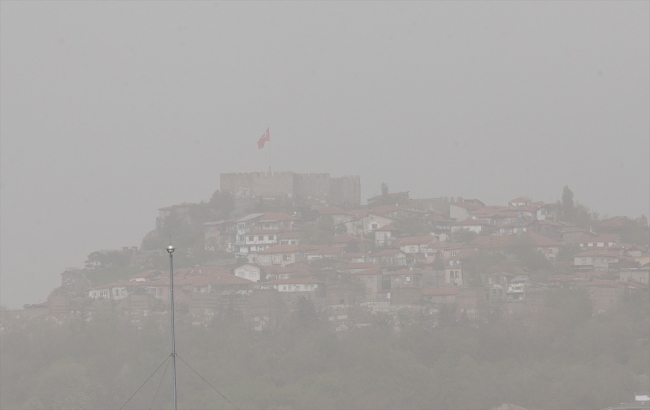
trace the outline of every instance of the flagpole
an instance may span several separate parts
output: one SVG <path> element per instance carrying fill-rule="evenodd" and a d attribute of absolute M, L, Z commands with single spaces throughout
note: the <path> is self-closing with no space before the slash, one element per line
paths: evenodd
<path fill-rule="evenodd" d="M 270 141 L 270 137 L 268 142 L 269 146 L 269 173 L 272 173 L 271 166 L 271 154 Z"/>

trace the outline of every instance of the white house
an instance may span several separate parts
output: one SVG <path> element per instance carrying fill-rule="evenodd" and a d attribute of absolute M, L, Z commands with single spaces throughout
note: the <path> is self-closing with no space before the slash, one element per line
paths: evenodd
<path fill-rule="evenodd" d="M 469 218 L 464 220 L 457 222 L 451 224 L 451 233 L 452 233 L 466 229 L 472 232 L 479 234 L 491 226 L 488 222 L 481 221 L 476 219 Z"/>
<path fill-rule="evenodd" d="M 314 292 L 323 286 L 323 283 L 313 278 L 290 278 L 286 279 L 280 279 L 261 283 L 261 289 L 275 289 L 279 292 Z"/>
<path fill-rule="evenodd" d="M 259 282 L 261 278 L 261 270 L 258 266 L 250 264 L 245 264 L 234 269 L 234 275 L 238 277 L 243 278 L 255 282 Z"/>
<path fill-rule="evenodd" d="M 262 266 L 268 266 L 277 265 L 284 266 L 297 262 L 299 255 L 299 245 L 277 245 L 270 248 L 257 252 L 249 254 L 248 257 L 249 263 L 256 263 Z"/>
<path fill-rule="evenodd" d="M 118 282 L 91 289 L 88 292 L 89 297 L 95 299 L 99 299 L 101 298 L 113 300 L 121 300 L 127 298 L 132 293 L 134 288 L 139 288 L 146 289 L 146 286 L 152 283 L 149 281 L 142 281 L 131 280 L 127 281 L 118 281 Z"/>
<path fill-rule="evenodd" d="M 246 232 L 243 236 L 244 244 L 239 246 L 239 253 L 245 254 L 263 250 L 278 244 L 278 238 L 279 231 L 275 230 L 258 230 L 256 231 L 252 231 Z"/>
<path fill-rule="evenodd" d="M 101 299 L 99 298 L 107 299 L 111 299 L 110 287 L 104 286 L 102 287 L 101 287 L 90 289 L 88 294 L 90 298 L 95 299 Z"/>
<path fill-rule="evenodd" d="M 574 265 L 577 267 L 592 267 L 596 269 L 608 269 L 610 264 L 617 263 L 619 262 L 619 255 L 617 253 L 604 250 L 591 250 L 579 253 L 574 256 Z"/>
<path fill-rule="evenodd" d="M 632 281 L 646 284 L 650 283 L 650 269 L 647 265 L 643 267 L 631 269 L 627 269 L 623 270 L 619 273 L 619 282 L 628 282 Z"/>
<path fill-rule="evenodd" d="M 256 213 L 247 215 L 236 220 L 235 223 L 236 230 L 235 243 L 231 245 L 233 249 L 244 256 L 249 253 L 264 249 L 278 243 L 278 233 L 281 231 L 289 231 L 294 230 L 297 226 L 296 222 L 298 218 L 284 213 Z"/>
<path fill-rule="evenodd" d="M 375 245 L 379 247 L 384 247 L 390 245 L 393 239 L 396 235 L 398 231 L 391 223 L 380 228 L 374 230 L 375 238 Z"/>
<path fill-rule="evenodd" d="M 397 244 L 402 252 L 406 254 L 415 254 L 422 253 L 420 254 L 432 253 L 433 249 L 428 245 L 433 242 L 437 242 L 437 238 L 433 236 L 418 236 L 416 237 L 408 237 L 400 238 L 396 240 Z"/>
<path fill-rule="evenodd" d="M 513 199 L 508 202 L 508 205 L 510 208 L 523 207 L 529 206 L 532 202 L 529 198 L 525 197 L 520 197 Z"/>
<path fill-rule="evenodd" d="M 472 203 L 459 201 L 460 202 L 450 203 L 450 218 L 456 221 L 460 221 L 465 219 L 470 218 L 470 212 L 481 208 L 481 206 Z"/>
<path fill-rule="evenodd" d="M 578 242 L 582 248 L 608 248 L 613 246 L 619 242 L 619 235 L 615 234 L 599 234 L 589 233 L 582 236 L 578 241 Z"/>

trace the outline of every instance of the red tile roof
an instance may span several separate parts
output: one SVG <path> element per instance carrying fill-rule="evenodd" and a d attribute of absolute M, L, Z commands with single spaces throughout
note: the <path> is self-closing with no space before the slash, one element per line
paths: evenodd
<path fill-rule="evenodd" d="M 439 241 L 432 243 L 429 245 L 432 249 L 447 250 L 461 249 L 462 247 L 466 246 L 466 243 L 456 242 L 452 242 Z"/>
<path fill-rule="evenodd" d="M 360 252 L 356 253 L 349 253 L 347 252 L 342 255 L 342 258 L 361 258 L 365 257 L 365 253 Z"/>
<path fill-rule="evenodd" d="M 456 222 L 451 224 L 453 226 L 490 226 L 492 225 L 487 222 L 474 219 L 469 218 L 464 220 Z"/>
<path fill-rule="evenodd" d="M 353 263 L 349 263 L 345 265 L 344 269 L 348 270 L 359 269 L 369 269 L 377 267 L 379 267 L 380 266 L 376 264 L 371 262 L 357 262 Z"/>
<path fill-rule="evenodd" d="M 398 246 L 417 245 L 422 245 L 427 244 L 431 242 L 437 242 L 436 238 L 432 236 L 416 236 L 412 237 L 407 237 L 399 238 L 393 243 Z"/>
<path fill-rule="evenodd" d="M 372 213 L 380 216 L 389 213 L 398 211 L 405 207 L 397 205 L 396 205 L 380 205 L 382 206 L 377 206 L 372 208 Z"/>
<path fill-rule="evenodd" d="M 264 266 L 260 269 L 266 274 L 313 274 L 313 268 L 308 265 L 299 263 L 294 263 L 288 265 L 284 267 L 280 266 Z"/>
<path fill-rule="evenodd" d="M 306 251 L 305 254 L 318 255 L 331 255 L 343 253 L 344 251 L 342 247 L 324 246 L 319 246 L 318 248 L 311 250 Z"/>
<path fill-rule="evenodd" d="M 381 267 L 377 266 L 374 267 L 369 269 L 362 270 L 357 272 L 353 272 L 352 275 L 363 275 L 361 276 L 367 275 L 365 276 L 372 275 L 380 275 L 381 273 Z"/>
<path fill-rule="evenodd" d="M 129 277 L 133 280 L 141 278 L 148 278 L 153 276 L 162 275 L 164 274 L 160 271 L 154 270 L 150 270 L 138 273 L 137 273 Z"/>
<path fill-rule="evenodd" d="M 533 246 L 538 247 L 559 247 L 562 245 L 557 242 L 543 235 L 539 234 L 535 232 L 527 231 L 526 236 Z"/>
<path fill-rule="evenodd" d="M 500 236 L 489 236 L 479 235 L 469 242 L 469 245 L 475 248 L 480 249 L 501 249 L 509 247 L 513 245 L 516 235 Z"/>
<path fill-rule="evenodd" d="M 330 240 L 330 242 L 338 244 L 342 243 L 357 242 L 362 242 L 366 241 L 362 238 L 357 237 L 349 235 L 350 234 L 342 234 L 344 235 L 339 235 L 333 236 Z"/>
<path fill-rule="evenodd" d="M 530 198 L 521 196 L 522 197 L 518 197 L 509 201 L 509 203 L 516 202 L 531 202 Z"/>
<path fill-rule="evenodd" d="M 601 227 L 618 228 L 620 228 L 624 226 L 630 222 L 630 220 L 628 217 L 620 216 L 615 216 L 610 218 L 602 220 L 597 224 Z"/>
<path fill-rule="evenodd" d="M 617 242 L 620 236 L 621 235 L 615 234 L 593 234 L 589 233 L 582 236 L 578 241 L 580 243 L 594 243 L 599 242 L 608 243 Z"/>
<path fill-rule="evenodd" d="M 262 285 L 272 285 L 295 284 L 323 284 L 323 282 L 311 277 L 304 277 L 300 278 L 296 278 L 280 279 L 259 283 Z"/>
<path fill-rule="evenodd" d="M 289 215 L 285 213 L 277 212 L 279 213 L 264 213 L 261 218 L 260 221 L 280 221 L 297 220 L 300 218 L 293 216 Z"/>
<path fill-rule="evenodd" d="M 211 285 L 252 285 L 252 281 L 235 276 L 229 273 L 219 273 L 221 274 L 216 274 L 201 276 L 190 276 L 182 280 L 178 281 L 178 285 L 204 286 Z"/>
<path fill-rule="evenodd" d="M 322 207 L 318 209 L 318 212 L 322 215 L 348 215 L 348 213 L 337 207 L 329 206 L 325 206 L 327 207 Z"/>
<path fill-rule="evenodd" d="M 348 210 L 347 213 L 358 218 L 361 218 L 367 216 L 370 212 L 369 210 L 365 209 L 355 209 L 353 210 Z"/>

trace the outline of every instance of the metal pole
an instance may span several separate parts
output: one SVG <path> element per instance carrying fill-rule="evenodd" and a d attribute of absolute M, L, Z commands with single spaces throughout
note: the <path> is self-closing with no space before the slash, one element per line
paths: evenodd
<path fill-rule="evenodd" d="M 172 361 L 173 383 L 173 392 L 174 410 L 177 410 L 177 398 L 176 375 L 176 366 L 175 339 L 174 316 L 174 304 L 173 281 L 173 253 L 175 249 L 171 244 L 167 248 L 170 258 L 170 290 L 171 312 L 171 325 Z"/>

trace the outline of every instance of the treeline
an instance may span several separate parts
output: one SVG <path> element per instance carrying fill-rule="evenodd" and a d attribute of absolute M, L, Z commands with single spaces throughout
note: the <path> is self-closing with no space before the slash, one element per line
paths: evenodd
<path fill-rule="evenodd" d="M 284 326 L 273 332 L 250 331 L 234 313 L 220 317 L 205 328 L 178 323 L 177 329 L 177 350 L 180 357 L 240 408 L 271 409 L 372 409 L 387 408 L 486 409 L 507 401 L 530 409 L 602 408 L 632 399 L 633 394 L 650 388 L 648 378 L 649 359 L 648 330 L 650 326 L 647 294 L 628 295 L 617 314 L 592 318 L 589 299 L 582 291 L 557 291 L 551 293 L 546 310 L 528 316 L 512 317 L 493 310 L 484 322 L 457 321 L 447 308 L 437 317 L 404 314 L 396 333 L 395 322 L 379 316 L 372 327 L 335 334 L 308 302 L 303 303 Z M 29 323 L 22 329 L 2 332 L 0 343 L 2 359 L 0 405 L 3 409 L 119 409 L 170 353 L 169 329 L 150 319 L 140 331 L 116 312 L 106 312 L 91 322 Z M 179 360 L 178 365 L 179 409 L 234 408 Z M 125 408 L 150 408 L 164 371 L 163 365 Z M 152 408 L 171 408 L 171 375 L 168 367 Z"/>

